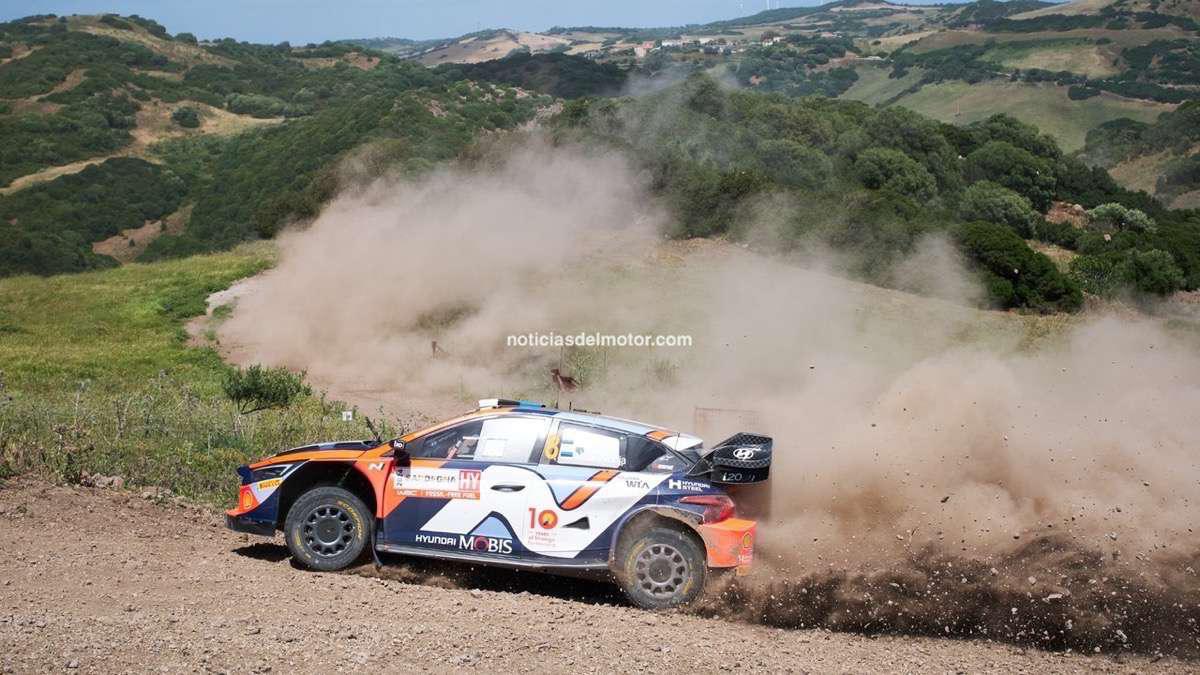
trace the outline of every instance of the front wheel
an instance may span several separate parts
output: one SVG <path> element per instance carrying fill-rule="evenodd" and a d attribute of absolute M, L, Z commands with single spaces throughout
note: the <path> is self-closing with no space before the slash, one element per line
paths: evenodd
<path fill-rule="evenodd" d="M 364 503 L 351 492 L 335 486 L 317 486 L 304 493 L 293 503 L 285 519 L 285 531 L 288 547 L 296 561 L 310 569 L 322 571 L 334 571 L 348 567 L 361 556 L 370 538 L 371 526 L 370 516 Z"/>
<path fill-rule="evenodd" d="M 704 588 L 706 569 L 706 557 L 702 548 L 694 539 L 675 529 L 660 527 L 653 527 L 635 536 L 629 542 L 622 542 L 617 562 L 616 576 L 625 594 L 635 605 L 647 609 L 660 610 L 688 604 L 694 600 Z"/>

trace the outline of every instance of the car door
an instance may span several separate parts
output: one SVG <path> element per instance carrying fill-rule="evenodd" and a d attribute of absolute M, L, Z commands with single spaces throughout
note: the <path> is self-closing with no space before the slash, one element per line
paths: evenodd
<path fill-rule="evenodd" d="M 623 516 L 639 506 L 655 503 L 655 489 L 668 475 L 640 472 L 650 458 L 661 453 L 646 446 L 655 443 L 639 435 L 595 425 L 562 421 L 553 430 L 542 458 L 541 470 L 547 488 L 531 492 L 527 526 L 529 546 L 538 554 L 558 558 L 572 558 L 580 560 L 606 560 L 613 530 Z"/>
<path fill-rule="evenodd" d="M 443 551 L 476 557 L 515 557 L 527 552 L 522 543 L 526 530 L 525 508 L 532 485 L 542 481 L 535 469 L 550 423 L 548 417 L 532 415 L 500 415 L 473 420 L 432 433 L 410 445 L 411 461 L 408 467 L 399 466 L 393 471 L 389 487 L 394 503 L 385 519 L 385 544 L 394 547 Z"/>

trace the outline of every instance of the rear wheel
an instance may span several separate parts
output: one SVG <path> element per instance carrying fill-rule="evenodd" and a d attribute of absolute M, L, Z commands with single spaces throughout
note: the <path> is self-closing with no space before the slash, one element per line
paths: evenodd
<path fill-rule="evenodd" d="M 370 515 L 364 503 L 352 493 L 342 488 L 331 486 L 317 486 L 299 496 L 289 509 L 285 522 L 285 531 L 288 547 L 296 561 L 309 569 L 328 571 L 344 569 L 359 559 L 370 539 L 371 527 Z"/>
<path fill-rule="evenodd" d="M 617 560 L 617 578 L 626 595 L 634 604 L 647 609 L 665 609 L 691 603 L 704 589 L 706 569 L 706 555 L 695 539 L 676 529 L 664 527 L 651 527 L 622 542 Z"/>

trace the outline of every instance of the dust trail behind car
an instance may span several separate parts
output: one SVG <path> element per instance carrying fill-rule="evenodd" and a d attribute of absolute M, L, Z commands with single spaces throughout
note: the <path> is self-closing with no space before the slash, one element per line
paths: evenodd
<path fill-rule="evenodd" d="M 860 630 L 984 636 L 1050 646 L 1198 653 L 1200 590 L 1197 570 L 1200 463 L 1200 355 L 1192 342 L 1151 319 L 1137 316 L 1025 317 L 969 309 L 975 286 L 944 241 L 931 240 L 892 272 L 897 285 L 947 297 L 942 301 L 859 284 L 836 276 L 847 262 L 811 246 L 800 259 L 783 260 L 719 242 L 664 243 L 659 232 L 666 220 L 638 173 L 617 156 L 531 142 L 474 166 L 445 170 L 416 183 L 383 181 L 346 193 L 309 227 L 284 239 L 279 267 L 259 279 L 221 331 L 222 342 L 239 344 L 238 358 L 305 368 L 319 385 L 380 390 L 400 408 L 409 399 L 467 400 L 497 394 L 566 400 L 547 373 L 562 365 L 583 384 L 570 403 L 690 430 L 697 407 L 753 410 L 776 443 L 776 463 L 759 558 L 772 568 L 729 589 L 725 613 L 778 625 L 819 625 Z M 691 349 L 538 350 L 506 347 L 507 334 L 583 332 L 692 335 Z M 770 218 L 769 204 L 750 217 Z"/>

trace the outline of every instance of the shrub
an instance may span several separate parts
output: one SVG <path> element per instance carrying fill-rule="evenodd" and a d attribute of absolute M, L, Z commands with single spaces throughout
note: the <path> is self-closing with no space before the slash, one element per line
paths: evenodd
<path fill-rule="evenodd" d="M 988 181 L 980 181 L 970 186 L 963 194 L 958 210 L 959 216 L 968 221 L 978 220 L 1010 226 L 1025 238 L 1031 236 L 1038 216 L 1027 198 L 998 184 Z"/>
<path fill-rule="evenodd" d="M 172 112 L 172 120 L 181 127 L 188 128 L 196 128 L 200 126 L 201 119 L 198 111 L 192 107 L 182 107 Z"/>
<path fill-rule="evenodd" d="M 759 156 L 768 177 L 785 186 L 812 189 L 823 186 L 829 179 L 833 169 L 832 164 L 826 155 L 813 148 L 805 146 L 787 139 L 765 141 L 760 148 Z"/>
<path fill-rule="evenodd" d="M 1068 88 L 1068 98 L 1072 100 L 1084 100 L 1098 96 L 1101 94 L 1101 90 L 1091 87 L 1079 85 L 1074 85 Z"/>
<path fill-rule="evenodd" d="M 1121 276 L 1130 286 L 1141 292 L 1155 295 L 1164 296 L 1179 290 L 1183 286 L 1184 276 L 1169 253 L 1157 249 L 1146 251 L 1129 250 L 1121 269 Z"/>
<path fill-rule="evenodd" d="M 1157 229 L 1155 222 L 1141 210 L 1128 208 L 1118 203 L 1104 203 L 1088 211 L 1089 225 L 1094 228 L 1120 231 L 1153 232 Z"/>
<path fill-rule="evenodd" d="M 874 189 L 886 189 L 917 200 L 928 200 L 936 194 L 936 183 L 932 175 L 920 164 L 902 152 L 888 148 L 872 147 L 860 153 L 855 163 L 855 173 L 864 186 Z"/>
<path fill-rule="evenodd" d="M 967 179 L 973 181 L 988 180 L 1008 188 L 1026 197 L 1039 212 L 1043 212 L 1049 207 L 1054 195 L 1056 180 L 1054 169 L 1050 162 L 1008 142 L 992 140 L 970 153 L 966 158 L 965 167 Z"/>
<path fill-rule="evenodd" d="M 1022 306 L 1042 311 L 1076 311 L 1082 306 L 1082 295 L 1078 282 L 1062 274 L 1048 257 L 1029 248 L 1023 239 L 1007 226 L 983 222 L 964 224 L 955 231 L 956 239 L 964 253 L 983 269 L 985 286 L 994 305 L 1003 308 Z M 1008 281 L 1007 285 L 998 280 Z"/>
<path fill-rule="evenodd" d="M 237 406 L 240 413 L 244 415 L 264 410 L 289 407 L 296 398 L 309 396 L 312 392 L 310 387 L 304 383 L 305 373 L 295 374 L 285 368 L 265 368 L 259 365 L 254 365 L 246 369 L 237 368 L 229 370 L 223 382 L 223 389 L 227 398 Z"/>
<path fill-rule="evenodd" d="M 1121 286 L 1121 273 L 1119 269 L 1119 263 L 1112 256 L 1098 255 L 1081 255 L 1070 262 L 1069 273 L 1081 286 L 1083 290 L 1094 295 L 1109 297 Z"/>

